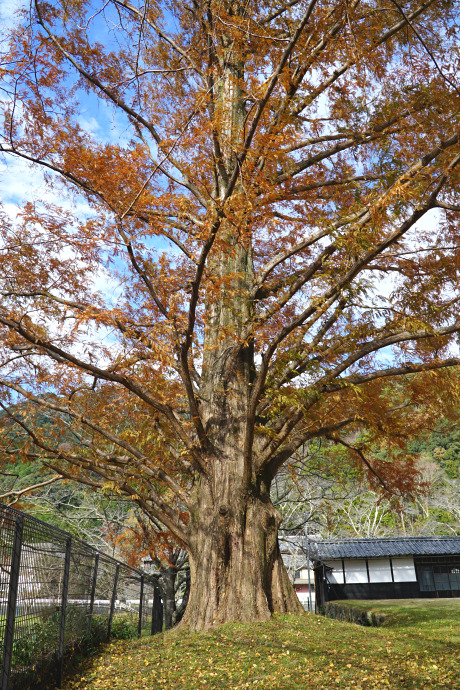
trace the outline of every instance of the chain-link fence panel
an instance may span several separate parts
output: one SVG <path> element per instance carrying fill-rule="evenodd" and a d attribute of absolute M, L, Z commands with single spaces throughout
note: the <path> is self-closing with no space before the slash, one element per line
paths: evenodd
<path fill-rule="evenodd" d="M 87 650 L 99 642 L 108 640 L 111 635 L 118 637 L 132 637 L 145 631 L 152 633 L 162 630 L 161 607 L 154 578 L 126 565 L 98 551 L 67 533 L 14 509 L 0 505 L 0 640 L 3 649 L 1 690 L 21 690 L 27 688 L 39 688 L 43 680 L 49 682 L 54 673 L 59 688 L 66 662 L 75 649 Z"/>

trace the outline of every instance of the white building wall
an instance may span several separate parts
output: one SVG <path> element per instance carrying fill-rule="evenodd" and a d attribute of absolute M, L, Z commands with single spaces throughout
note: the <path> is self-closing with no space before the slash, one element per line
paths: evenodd
<path fill-rule="evenodd" d="M 366 559 L 345 559 L 345 584 L 358 584 L 386 582 L 392 582 L 391 566 L 389 558 L 380 558 L 378 559 L 368 559 L 368 563 L 366 566 Z M 413 557 L 399 557 L 392 560 L 394 582 L 413 582 L 417 581 Z M 326 561 L 325 564 L 333 568 L 332 572 L 328 573 L 328 579 L 330 583 L 344 584 L 342 564 L 342 560 Z"/>
<path fill-rule="evenodd" d="M 327 571 L 326 574 L 328 582 L 335 584 L 344 584 L 342 561 L 340 558 L 335 560 L 325 561 L 324 564 L 332 569 L 332 571 Z"/>
<path fill-rule="evenodd" d="M 365 584 L 369 583 L 416 582 L 417 580 L 413 557 L 396 557 L 391 559 L 391 564 L 389 558 L 369 558 L 366 565 L 366 559 L 345 559 L 342 564 L 342 559 L 337 559 L 324 561 L 324 565 L 333 570 L 326 570 L 326 576 L 329 583 L 334 584 Z M 344 581 L 343 566 L 345 567 L 345 579 Z"/>
<path fill-rule="evenodd" d="M 413 582 L 417 580 L 414 563 L 413 557 L 406 557 L 404 558 L 393 558 L 392 560 L 394 579 L 395 582 Z"/>
<path fill-rule="evenodd" d="M 392 578 L 391 567 L 389 558 L 381 558 L 377 559 L 368 559 L 369 573 L 369 579 L 370 583 L 375 583 L 392 582 Z"/>
<path fill-rule="evenodd" d="M 366 561 L 365 559 L 350 559 L 345 561 L 345 578 L 346 584 L 361 584 L 368 583 L 368 575 Z"/>

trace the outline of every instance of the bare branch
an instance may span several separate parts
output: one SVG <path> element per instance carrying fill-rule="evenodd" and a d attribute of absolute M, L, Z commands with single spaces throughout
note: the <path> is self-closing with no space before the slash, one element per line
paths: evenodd
<path fill-rule="evenodd" d="M 328 235 L 328 230 L 320 230 L 308 236 L 295 245 L 283 251 L 278 253 L 260 269 L 254 281 L 253 294 L 255 299 L 261 299 L 264 295 L 261 287 L 268 276 L 279 264 Z"/>
<path fill-rule="evenodd" d="M 189 63 L 191 69 L 203 78 L 204 76 L 202 71 L 187 51 L 183 50 L 179 45 L 154 22 L 147 18 L 140 10 L 124 0 L 112 0 L 113 3 L 118 6 L 126 9 L 133 15 L 140 19 L 154 30 L 160 38 L 166 42 L 182 57 Z"/>
<path fill-rule="evenodd" d="M 330 425 L 325 425 L 321 427 L 303 429 L 293 436 L 288 443 L 282 446 L 278 452 L 272 455 L 268 454 L 264 459 L 264 463 L 258 464 L 258 473 L 265 471 L 272 477 L 276 474 L 281 466 L 301 447 L 310 439 L 323 437 L 341 429 L 356 421 L 354 416 Z"/>
<path fill-rule="evenodd" d="M 289 0 L 289 2 L 283 3 L 279 9 L 273 12 L 267 16 L 262 18 L 258 20 L 258 23 L 263 24 L 268 24 L 275 19 L 279 17 L 289 9 L 299 4 L 303 0 Z"/>
<path fill-rule="evenodd" d="M 441 201 L 437 200 L 435 206 L 442 209 L 456 212 L 460 212 L 460 205 L 449 204 Z"/>
<path fill-rule="evenodd" d="M 61 480 L 64 478 L 62 474 L 58 474 L 42 482 L 36 483 L 28 486 L 22 489 L 16 490 L 12 489 L 1 494 L 0 495 L 0 500 L 10 499 L 10 498 L 14 499 L 13 503 L 18 501 L 20 497 L 26 494 L 32 493 L 41 488 Z"/>
<path fill-rule="evenodd" d="M 370 381 L 382 378 L 399 376 L 426 371 L 432 371 L 444 368 L 458 366 L 460 363 L 460 358 L 451 357 L 445 360 L 422 363 L 409 363 L 403 366 L 389 367 L 384 369 L 376 370 L 368 374 L 356 375 L 352 375 L 342 378 L 335 382 L 327 384 L 322 390 L 329 393 L 351 386 L 358 386 L 366 383 Z"/>
<path fill-rule="evenodd" d="M 460 321 L 450 326 L 442 328 L 436 329 L 417 331 L 412 333 L 407 331 L 402 331 L 388 335 L 380 339 L 374 339 L 360 347 L 331 371 L 326 374 L 318 383 L 327 386 L 327 382 L 337 378 L 355 363 L 372 353 L 380 350 L 386 347 L 404 342 L 423 340 L 429 338 L 440 337 L 460 332 Z"/>
<path fill-rule="evenodd" d="M 326 437 L 338 444 L 342 445 L 356 453 L 360 458 L 363 463 L 373 475 L 377 478 L 379 482 L 388 493 L 395 493 L 391 491 L 386 483 L 380 475 L 366 458 L 363 453 L 361 448 L 352 445 L 348 443 L 340 437 L 334 436 L 332 434 L 328 434 Z"/>
<path fill-rule="evenodd" d="M 356 59 L 350 59 L 334 68 L 332 74 L 327 78 L 317 87 L 298 103 L 290 113 L 290 117 L 295 118 L 308 106 L 322 94 L 336 81 L 352 67 L 356 64 Z M 368 49 L 366 54 L 370 54 L 377 48 L 385 43 L 405 27 L 407 26 L 408 22 L 414 20 L 436 1 L 434 0 L 429 0 L 423 3 L 404 19 L 396 23 L 386 31 L 376 40 L 372 44 Z M 318 53 L 326 47 L 327 41 L 314 48 Z"/>
<path fill-rule="evenodd" d="M 229 187 L 232 191 L 240 173 L 240 169 L 246 157 L 257 129 L 258 123 L 281 74 L 287 63 L 306 26 L 315 7 L 317 0 L 311 0 L 289 44 L 286 48 L 277 66 L 269 80 L 263 96 L 259 101 L 247 133 L 242 152 L 238 157 L 238 164 L 235 168 L 231 179 L 229 183 Z"/>

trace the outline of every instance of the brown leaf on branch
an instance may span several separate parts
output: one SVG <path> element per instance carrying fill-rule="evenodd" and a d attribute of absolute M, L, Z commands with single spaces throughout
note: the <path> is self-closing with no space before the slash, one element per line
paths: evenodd
<path fill-rule="evenodd" d="M 192 586 L 184 625 L 200 630 L 231 619 L 265 620 L 273 611 L 294 611 L 299 608 L 276 546 L 280 516 L 270 501 L 270 482 L 306 443 L 330 437 L 347 448 L 377 487 L 400 495 L 422 489 L 417 468 L 393 455 L 385 466 L 352 440 L 365 430 L 372 442 L 401 449 L 406 439 L 441 414 L 457 415 L 460 316 L 458 308 L 460 169 L 457 9 L 451 1 L 362 2 L 197 0 L 193 3 L 126 0 L 62 2 L 34 0 L 2 45 L 3 120 L 0 149 L 7 164 L 22 163 L 43 175 L 44 198 L 29 199 L 12 219 L 5 210 L 0 217 L 0 389 L 10 421 L 2 427 L 2 457 L 40 460 L 59 475 L 126 497 L 189 553 Z M 27 412 L 13 416 L 19 400 L 27 400 Z"/>

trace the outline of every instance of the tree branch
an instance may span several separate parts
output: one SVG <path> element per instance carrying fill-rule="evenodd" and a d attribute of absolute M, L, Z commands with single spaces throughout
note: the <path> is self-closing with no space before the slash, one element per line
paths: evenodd
<path fill-rule="evenodd" d="M 66 444 L 62 444 L 56 449 L 52 448 L 38 437 L 36 432 L 10 411 L 0 402 L 0 406 L 7 412 L 8 416 L 14 420 L 30 437 L 36 447 L 40 448 L 49 453 L 57 460 L 61 459 L 79 468 L 85 468 L 107 479 L 113 479 L 110 473 L 102 467 L 98 462 L 90 460 L 79 455 L 71 455 L 62 447 Z M 150 484 L 149 494 L 156 505 L 156 512 L 163 523 L 181 539 L 185 537 L 185 525 L 168 504 L 165 503 Z M 121 491 L 126 494 L 131 496 L 137 503 L 143 499 L 137 495 L 136 490 L 129 486 L 125 481 L 123 485 L 118 484 Z M 60 478 L 65 477 L 66 472 L 45 462 L 45 464 L 55 470 L 61 475 Z M 131 476 L 133 472 L 128 469 L 127 475 Z M 19 448 L 17 452 L 21 452 Z"/>
<path fill-rule="evenodd" d="M 64 478 L 62 474 L 58 474 L 45 481 L 34 484 L 19 490 L 14 490 L 12 489 L 1 494 L 0 495 L 0 500 L 2 501 L 5 499 L 14 498 L 13 503 L 17 502 L 21 496 L 25 494 L 32 493 L 38 489 L 56 482 L 61 480 Z"/>
<path fill-rule="evenodd" d="M 143 116 L 122 100 L 120 96 L 107 86 L 103 84 L 97 76 L 86 71 L 61 44 L 44 22 L 39 5 L 39 0 L 34 0 L 38 18 L 38 22 L 43 28 L 52 42 L 61 54 L 69 61 L 82 77 L 104 94 L 111 101 L 128 115 L 133 120 L 146 128 L 155 141 L 159 148 L 166 157 L 169 163 L 180 172 L 184 180 L 184 185 L 198 200 L 202 201 L 202 196 L 198 189 L 190 182 L 184 167 L 175 159 L 170 155 L 162 142 L 162 139 L 153 125 L 144 118 Z M 163 167 L 159 165 L 159 169 L 165 174 L 167 174 Z M 120 0 L 113 0 L 116 2 Z"/>
<path fill-rule="evenodd" d="M 374 340 L 367 343 L 352 354 L 343 362 L 338 365 L 332 371 L 327 373 L 318 383 L 326 386 L 328 381 L 335 379 L 355 363 L 373 352 L 376 352 L 391 345 L 398 344 L 403 342 L 414 341 L 442 336 L 460 332 L 460 321 L 450 326 L 438 329 L 418 331 L 414 333 L 407 331 L 401 331 L 387 336 L 378 340 Z"/>
<path fill-rule="evenodd" d="M 154 22 L 148 18 L 132 5 L 124 0 L 112 0 L 113 3 L 118 6 L 128 10 L 133 15 L 137 17 L 154 30 L 160 38 L 166 42 L 182 57 L 187 61 L 192 69 L 200 76 L 204 79 L 204 74 L 197 64 L 192 58 L 189 53 L 184 50 Z"/>
<path fill-rule="evenodd" d="M 250 125 L 243 146 L 242 152 L 238 157 L 238 165 L 236 165 L 231 179 L 228 186 L 233 190 L 235 184 L 240 172 L 241 167 L 246 157 L 257 129 L 258 123 L 281 74 L 287 63 L 308 22 L 316 4 L 317 0 L 311 0 L 289 44 L 286 48 L 275 70 L 269 80 L 263 96 L 259 101 L 257 108 Z"/>
<path fill-rule="evenodd" d="M 264 459 L 264 463 L 258 464 L 258 473 L 267 472 L 270 477 L 274 477 L 280 468 L 292 455 L 296 451 L 309 440 L 327 435 L 343 428 L 356 421 L 354 416 L 330 425 L 326 425 L 313 430 L 305 430 L 295 435 L 288 444 L 284 445 L 277 453 L 272 456 L 268 455 Z"/>
<path fill-rule="evenodd" d="M 91 374 L 97 378 L 118 383 L 132 392 L 149 405 L 164 415 L 171 424 L 174 430 L 182 441 L 193 458 L 197 466 L 202 472 L 206 472 L 206 468 L 200 455 L 196 450 L 193 443 L 184 429 L 182 423 L 174 413 L 170 406 L 164 404 L 153 398 L 146 388 L 138 382 L 121 375 L 108 371 L 84 361 L 35 335 L 26 330 L 22 323 L 13 321 L 4 317 L 0 316 L 0 323 L 19 334 L 28 342 L 43 350 L 50 357 L 61 364 L 64 360 L 76 366 L 81 370 Z"/>
<path fill-rule="evenodd" d="M 329 393 L 344 389 L 349 386 L 357 386 L 362 385 L 370 381 L 382 378 L 398 376 L 426 371 L 433 371 L 438 369 L 456 366 L 460 365 L 460 358 L 453 357 L 445 360 L 423 363 L 410 363 L 406 365 L 398 367 L 391 367 L 374 371 L 368 374 L 356 375 L 351 375 L 333 383 L 329 383 L 318 391 Z"/>
<path fill-rule="evenodd" d="M 150 476 L 165 483 L 188 508 L 188 498 L 178 483 L 160 467 L 152 464 L 152 460 L 133 445 L 71 407 L 69 403 L 63 406 L 32 394 L 19 385 L 0 378 L 0 385 L 7 387 L 23 396 L 27 400 L 40 407 L 67 415 L 80 424 L 94 431 L 107 440 L 131 454 L 130 462 L 134 462 L 137 468 L 144 470 Z M 32 436 L 31 432 L 24 426 L 20 419 L 14 416 L 0 401 L 0 405 L 14 421 L 20 425 Z M 190 473 L 191 467 L 184 459 L 175 457 L 180 462 L 185 470 Z M 97 454 L 109 461 L 111 456 L 96 449 Z M 59 453 L 59 447 L 52 452 Z M 87 447 L 96 448 L 91 443 Z M 149 462 L 149 467 L 144 463 Z M 49 446 L 46 450 L 51 451 Z"/>

